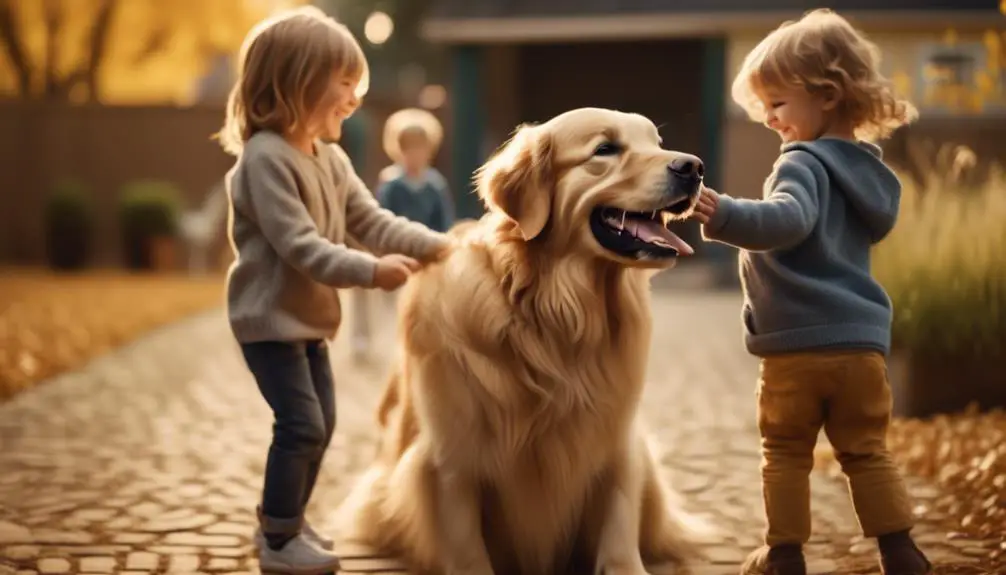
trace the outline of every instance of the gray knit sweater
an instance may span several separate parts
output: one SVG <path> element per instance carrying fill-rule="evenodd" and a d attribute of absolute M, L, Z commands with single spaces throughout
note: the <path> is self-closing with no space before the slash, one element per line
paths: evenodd
<path fill-rule="evenodd" d="M 236 258 L 228 273 L 227 290 L 228 314 L 232 331 L 239 342 L 331 339 L 340 325 L 341 311 L 337 288 L 371 287 L 377 259 L 369 253 L 348 248 L 344 243 L 349 236 L 376 254 L 400 253 L 420 259 L 445 246 L 446 237 L 380 208 L 370 192 L 354 171 L 346 154 L 338 146 L 316 143 L 317 155 L 308 155 L 287 143 L 279 134 L 263 130 L 250 138 L 227 177 L 230 206 L 229 235 Z"/>

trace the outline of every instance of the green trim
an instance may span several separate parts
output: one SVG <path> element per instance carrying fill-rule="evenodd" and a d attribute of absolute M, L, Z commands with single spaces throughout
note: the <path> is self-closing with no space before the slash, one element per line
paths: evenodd
<path fill-rule="evenodd" d="M 710 187 L 718 190 L 722 181 L 723 169 L 723 143 L 725 124 L 724 119 L 727 103 L 726 69 L 727 41 L 725 37 L 703 38 L 702 56 L 701 107 L 702 139 L 700 145 L 700 155 L 706 167 L 704 181 Z M 698 251 L 713 261 L 717 262 L 724 282 L 732 282 L 736 276 L 735 266 L 737 250 L 721 243 L 703 243 Z"/>
<path fill-rule="evenodd" d="M 361 109 L 357 111 L 349 118 L 345 120 L 342 127 L 343 131 L 340 144 L 349 157 L 356 172 L 362 176 L 365 172 L 367 163 L 368 138 L 370 130 L 370 118 L 366 111 Z"/>
<path fill-rule="evenodd" d="M 458 218 L 480 218 L 483 212 L 483 206 L 474 192 L 472 181 L 473 174 L 483 162 L 482 151 L 486 121 L 486 117 L 483 108 L 483 79 L 482 72 L 485 68 L 484 48 L 478 46 L 458 46 L 452 50 L 453 69 L 454 75 L 453 83 L 452 160 L 452 177 L 451 188 L 456 201 Z"/>
<path fill-rule="evenodd" d="M 713 188 L 719 187 L 722 174 L 722 146 L 726 100 L 726 39 L 722 37 L 704 39 L 702 51 L 701 106 L 702 137 L 700 154 L 706 167 L 705 181 Z"/>

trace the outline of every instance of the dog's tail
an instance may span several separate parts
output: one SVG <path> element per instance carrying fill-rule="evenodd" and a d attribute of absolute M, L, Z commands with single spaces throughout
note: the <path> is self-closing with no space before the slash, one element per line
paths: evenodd
<path fill-rule="evenodd" d="M 405 452 L 419 434 L 418 420 L 414 411 L 408 387 L 408 375 L 403 362 L 398 362 L 388 379 L 385 390 L 378 407 L 377 418 L 382 430 L 380 451 L 381 457 L 390 461 L 397 461 Z"/>
<path fill-rule="evenodd" d="M 379 403 L 377 413 L 377 419 L 379 424 L 382 429 L 387 427 L 389 414 L 399 403 L 399 386 L 401 382 L 401 373 L 396 364 L 392 370 L 386 382 L 384 391 Z"/>
<path fill-rule="evenodd" d="M 641 550 L 648 565 L 681 565 L 704 560 L 703 544 L 722 537 L 717 528 L 706 519 L 684 511 L 682 496 L 668 484 L 662 473 L 648 436 L 645 441 L 647 453 L 645 461 L 645 481 L 643 494 L 641 540 Z"/>

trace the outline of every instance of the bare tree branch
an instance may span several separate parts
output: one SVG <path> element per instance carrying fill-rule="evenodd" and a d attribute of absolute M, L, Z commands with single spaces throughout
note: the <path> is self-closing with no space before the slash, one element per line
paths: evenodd
<path fill-rule="evenodd" d="M 108 46 L 110 25 L 118 0 L 104 0 L 92 27 L 89 42 L 89 55 L 85 75 L 88 92 L 88 100 L 97 101 L 100 95 L 98 80 L 100 68 L 104 61 Z"/>
<path fill-rule="evenodd" d="M 4 47 L 17 75 L 19 91 L 22 97 L 26 98 L 30 95 L 32 70 L 22 45 L 21 32 L 14 14 L 14 10 L 12 0 L 1 0 L 0 5 L 0 43 L 3 43 Z"/>
<path fill-rule="evenodd" d="M 170 32 L 166 26 L 161 24 L 147 39 L 142 50 L 132 59 L 131 66 L 139 66 L 143 64 L 152 57 L 163 51 L 165 49 L 170 38 Z"/>
<path fill-rule="evenodd" d="M 57 66 L 63 17 L 58 0 L 44 0 L 44 13 L 46 36 L 46 43 L 44 73 L 44 95 L 48 98 L 57 98 L 61 96 L 61 87 L 57 75 Z"/>

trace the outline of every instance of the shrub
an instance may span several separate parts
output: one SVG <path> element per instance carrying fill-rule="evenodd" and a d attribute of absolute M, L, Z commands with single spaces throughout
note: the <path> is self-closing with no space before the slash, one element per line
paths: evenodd
<path fill-rule="evenodd" d="M 169 182 L 150 180 L 140 180 L 128 184 L 123 188 L 120 201 L 120 218 L 123 243 L 127 266 L 133 269 L 146 269 L 151 267 L 150 251 L 152 238 L 177 237 L 181 207 L 181 198 L 178 188 Z"/>
<path fill-rule="evenodd" d="M 983 177 L 975 177 L 976 156 L 965 148 L 944 147 L 927 169 L 917 168 L 918 177 L 902 174 L 903 194 L 899 219 L 890 236 L 878 245 L 873 256 L 873 265 L 876 276 L 889 292 L 894 305 L 893 339 L 895 347 L 918 353 L 940 355 L 1001 356 L 1006 349 L 1006 179 L 1001 169 L 993 165 Z"/>
<path fill-rule="evenodd" d="M 94 229 L 94 214 L 91 197 L 86 186 L 77 180 L 68 179 L 56 182 L 53 186 L 45 208 L 45 240 L 47 261 L 52 268 L 59 270 L 78 270 L 84 268 L 90 260 L 92 247 L 92 236 Z"/>

